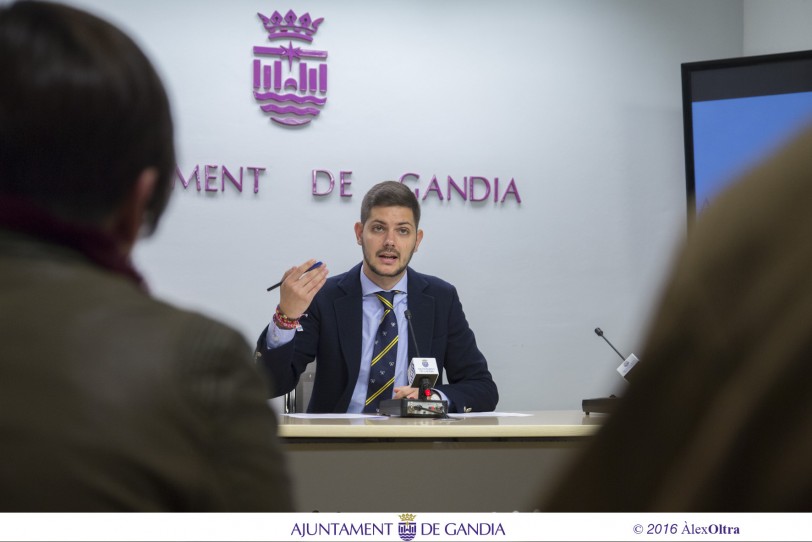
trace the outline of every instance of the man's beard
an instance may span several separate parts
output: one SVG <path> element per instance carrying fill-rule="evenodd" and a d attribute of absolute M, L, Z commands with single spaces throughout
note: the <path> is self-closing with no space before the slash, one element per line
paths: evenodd
<path fill-rule="evenodd" d="M 402 273 L 407 267 L 412 258 L 414 252 L 413 248 L 409 253 L 408 258 L 404 261 L 402 266 L 399 267 L 394 271 L 390 273 L 381 272 L 374 264 L 368 256 L 366 247 L 362 240 L 362 250 L 365 263 L 370 270 L 376 275 L 384 277 L 395 277 Z M 401 253 L 397 252 L 399 260 L 403 261 Z M 377 252 L 376 256 L 382 252 L 387 252 L 385 249 Z M 389 252 L 395 252 L 397 251 L 391 250 Z"/>

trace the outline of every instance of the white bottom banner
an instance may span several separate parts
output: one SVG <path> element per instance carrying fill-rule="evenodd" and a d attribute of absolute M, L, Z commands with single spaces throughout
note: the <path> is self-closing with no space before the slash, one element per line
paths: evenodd
<path fill-rule="evenodd" d="M 476 541 L 593 541 L 702 540 L 765 541 L 781 540 L 794 541 L 810 540 L 812 533 L 812 514 L 767 513 L 751 514 L 725 513 L 474 513 L 431 513 L 393 512 L 387 513 L 186 514 L 120 513 L 101 514 L 0 514 L 0 540 L 35 541 L 138 541 L 151 540 L 174 541 L 287 541 Z"/>

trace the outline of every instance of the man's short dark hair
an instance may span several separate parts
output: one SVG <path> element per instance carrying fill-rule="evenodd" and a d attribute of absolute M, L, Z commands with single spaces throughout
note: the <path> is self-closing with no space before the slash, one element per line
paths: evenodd
<path fill-rule="evenodd" d="M 168 200 L 175 168 L 173 129 L 168 100 L 162 84 L 150 61 L 130 38 L 109 23 L 83 11 L 47 2 L 21 1 L 0 7 L 0 73 L 4 77 L 0 89 L 0 194 L 24 198 L 66 220 L 95 224 L 110 216 L 129 195 L 141 172 L 152 167 L 158 171 L 158 184 L 146 211 L 145 224 L 152 232 Z"/>
<path fill-rule="evenodd" d="M 400 206 L 409 208 L 412 210 L 416 228 L 419 224 L 421 211 L 419 203 L 414 193 L 405 185 L 396 181 L 384 181 L 372 187 L 366 194 L 363 199 L 361 207 L 361 223 L 365 224 L 370 215 L 372 207 L 383 207 Z"/>

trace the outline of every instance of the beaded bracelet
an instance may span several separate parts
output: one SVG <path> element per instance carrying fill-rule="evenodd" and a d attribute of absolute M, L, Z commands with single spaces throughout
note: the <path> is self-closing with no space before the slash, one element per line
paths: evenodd
<path fill-rule="evenodd" d="M 290 330 L 291 329 L 297 329 L 299 325 L 299 319 L 293 319 L 289 318 L 281 312 L 280 306 L 277 305 L 273 320 L 276 326 L 282 329 Z"/>

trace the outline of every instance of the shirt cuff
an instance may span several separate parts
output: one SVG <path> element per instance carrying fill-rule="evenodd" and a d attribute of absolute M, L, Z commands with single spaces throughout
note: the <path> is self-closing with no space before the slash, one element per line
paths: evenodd
<path fill-rule="evenodd" d="M 266 345 L 269 350 L 275 349 L 288 343 L 293 340 L 297 329 L 279 329 L 272 321 L 268 327 L 266 335 Z"/>

